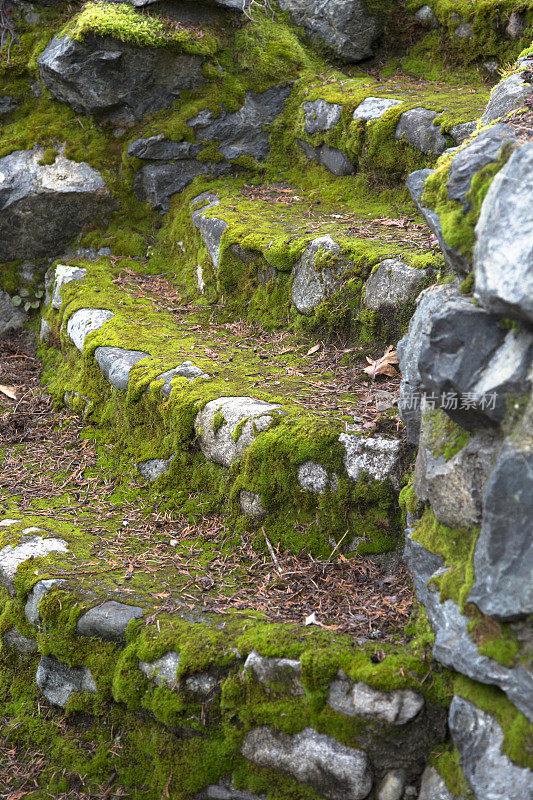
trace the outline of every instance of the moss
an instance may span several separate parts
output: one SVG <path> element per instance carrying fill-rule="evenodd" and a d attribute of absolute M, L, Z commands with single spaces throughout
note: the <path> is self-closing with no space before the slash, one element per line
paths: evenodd
<path fill-rule="evenodd" d="M 54 163 L 58 154 L 57 150 L 51 148 L 46 149 L 41 158 L 38 162 L 39 165 L 50 165 Z"/>
<path fill-rule="evenodd" d="M 403 510 L 412 514 L 416 513 L 418 506 L 418 500 L 412 483 L 407 484 L 409 485 L 404 486 L 399 495 L 399 505 Z"/>
<path fill-rule="evenodd" d="M 442 409 L 427 409 L 424 413 L 424 443 L 431 451 L 435 458 L 443 457 L 447 462 L 467 445 L 472 435 L 465 429 L 450 419 L 450 418 Z"/>
<path fill-rule="evenodd" d="M 474 291 L 475 278 L 474 273 L 475 272 L 471 271 L 461 284 L 459 290 L 461 294 L 470 294 Z"/>
<path fill-rule="evenodd" d="M 244 427 L 248 421 L 249 418 L 245 417 L 236 425 L 231 437 L 234 442 L 238 442 L 241 435 Z"/>
<path fill-rule="evenodd" d="M 223 415 L 220 411 L 217 411 L 214 416 L 213 421 L 213 432 L 216 434 L 221 427 L 226 423 L 226 421 Z"/>

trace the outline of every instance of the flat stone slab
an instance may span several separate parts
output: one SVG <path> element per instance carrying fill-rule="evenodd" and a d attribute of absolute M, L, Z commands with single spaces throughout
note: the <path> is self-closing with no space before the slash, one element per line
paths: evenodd
<path fill-rule="evenodd" d="M 340 275 L 348 263 L 342 256 L 340 247 L 330 236 L 326 235 L 315 239 L 308 244 L 293 270 L 293 280 L 291 294 L 293 304 L 300 313 L 311 314 L 318 305 L 327 297 L 339 289 L 341 284 Z M 339 263 L 326 265 L 321 263 L 322 258 L 329 253 L 336 254 Z"/>
<path fill-rule="evenodd" d="M 341 118 L 342 110 L 342 106 L 338 104 L 330 103 L 322 99 L 311 102 L 307 101 L 302 104 L 302 108 L 305 114 L 305 130 L 307 134 L 311 135 L 317 132 L 330 130 L 336 126 Z"/>
<path fill-rule="evenodd" d="M 113 312 L 102 309 L 78 309 L 69 319 L 67 325 L 67 334 L 72 342 L 80 352 L 82 352 L 85 339 L 90 333 L 99 329 L 114 316 Z"/>
<path fill-rule="evenodd" d="M 39 664 L 36 675 L 36 684 L 47 699 L 54 705 L 64 708 L 72 694 L 80 692 L 97 692 L 97 688 L 91 673 L 86 667 L 69 667 L 54 658 L 43 656 Z"/>
<path fill-rule="evenodd" d="M 54 310 L 60 310 L 62 303 L 61 290 L 68 282 L 82 280 L 86 277 L 87 273 L 86 269 L 68 265 L 58 264 L 55 270 L 55 276 L 51 298 L 51 305 Z"/>
<path fill-rule="evenodd" d="M 176 367 L 157 376 L 154 380 L 159 380 L 163 379 L 164 383 L 161 388 L 162 393 L 165 397 L 169 398 L 172 390 L 172 382 L 173 378 L 180 377 L 186 378 L 189 383 L 197 378 L 210 379 L 210 376 L 190 361 L 186 361 Z"/>
<path fill-rule="evenodd" d="M 260 683 L 266 687 L 273 686 L 285 694 L 297 697 L 306 696 L 301 681 L 301 661 L 284 658 L 268 658 L 261 655 L 255 650 L 250 653 L 245 662 L 243 669 L 244 674 L 249 673 Z"/>
<path fill-rule="evenodd" d="M 297 471 L 297 475 L 298 481 L 302 489 L 315 493 L 322 494 L 328 491 L 336 492 L 338 488 L 338 478 L 336 474 L 329 474 L 322 465 L 310 460 L 298 466 Z"/>
<path fill-rule="evenodd" d="M 422 269 L 415 269 L 399 259 L 387 259 L 379 263 L 377 268 L 366 281 L 364 293 L 364 304 L 372 310 L 379 311 L 389 309 L 399 309 L 406 305 L 415 301 L 427 279 L 427 272 Z"/>
<path fill-rule="evenodd" d="M 139 668 L 147 678 L 152 679 L 159 686 L 164 686 L 171 689 L 176 688 L 179 682 L 176 674 L 180 661 L 180 653 L 173 651 L 169 652 L 152 662 L 146 662 L 139 659 Z"/>
<path fill-rule="evenodd" d="M 140 607 L 128 605 L 111 600 L 103 603 L 91 609 L 81 616 L 76 625 L 76 630 L 79 635 L 87 637 L 97 637 L 108 641 L 123 642 L 126 628 L 131 620 L 140 618 L 144 611 Z"/>
<path fill-rule="evenodd" d="M 33 626 L 38 627 L 41 620 L 41 617 L 39 611 L 39 603 L 48 591 L 55 585 L 61 585 L 65 582 L 57 579 L 39 580 L 33 587 L 28 596 L 25 606 L 25 614 L 27 619 Z"/>
<path fill-rule="evenodd" d="M 336 712 L 350 716 L 360 716 L 366 719 L 380 720 L 395 726 L 401 726 L 415 718 L 424 706 L 424 697 L 411 690 L 397 690 L 389 692 L 384 692 L 376 690 L 362 682 L 355 682 L 350 679 L 340 670 L 336 679 L 330 684 L 327 702 Z"/>
<path fill-rule="evenodd" d="M 95 349 L 95 358 L 105 378 L 111 385 L 120 390 L 126 390 L 128 385 L 129 375 L 133 366 L 143 359 L 149 357 L 149 353 L 142 351 L 127 350 L 122 348 L 102 346 Z"/>
<path fill-rule="evenodd" d="M 339 438 L 345 452 L 344 463 L 349 476 L 356 482 L 365 474 L 377 481 L 390 480 L 393 486 L 398 486 L 399 476 L 400 459 L 402 448 L 400 441 L 376 437 L 365 438 L 354 434 L 342 433 Z"/>
<path fill-rule="evenodd" d="M 442 154 L 447 147 L 446 137 L 441 134 L 439 126 L 434 126 L 433 122 L 437 116 L 437 112 L 422 107 L 418 107 L 407 111 L 402 114 L 395 131 L 395 138 L 401 141 L 405 140 L 422 153 L 436 156 Z"/>
<path fill-rule="evenodd" d="M 357 107 L 353 113 L 353 120 L 372 121 L 381 118 L 387 111 L 400 104 L 404 101 L 390 98 L 366 97 Z"/>
<path fill-rule="evenodd" d="M 15 546 L 7 545 L 0 552 L 0 582 L 11 594 L 15 594 L 14 580 L 18 567 L 29 559 L 42 557 L 54 552 L 64 553 L 68 552 L 67 542 L 59 538 L 43 538 L 39 536 L 31 536 Z M 38 528 L 29 528 L 24 530 L 21 535 L 37 532 L 43 530 Z"/>

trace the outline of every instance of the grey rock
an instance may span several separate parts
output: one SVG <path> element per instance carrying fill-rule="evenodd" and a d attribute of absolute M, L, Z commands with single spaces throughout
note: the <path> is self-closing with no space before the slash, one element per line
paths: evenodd
<path fill-rule="evenodd" d="M 202 790 L 195 796 L 195 800 L 267 800 L 267 795 L 262 794 L 258 795 L 243 789 L 236 789 L 232 781 L 228 780 L 223 780 L 216 784 L 209 785 Z"/>
<path fill-rule="evenodd" d="M 52 329 L 49 323 L 43 318 L 41 320 L 39 334 L 39 340 L 46 343 L 50 336 Z"/>
<path fill-rule="evenodd" d="M 322 494 L 328 491 L 336 492 L 338 488 L 338 477 L 334 473 L 330 475 L 323 466 L 315 462 L 309 460 L 298 466 L 297 471 L 298 482 L 302 489 L 315 493 Z"/>
<path fill-rule="evenodd" d="M 218 687 L 219 683 L 216 677 L 206 672 L 199 672 L 185 678 L 184 683 L 184 687 L 186 691 L 206 697 L 212 693 Z"/>
<path fill-rule="evenodd" d="M 165 138 L 164 134 L 160 134 L 149 137 L 137 139 L 129 145 L 127 152 L 128 157 L 134 157 L 145 160 L 162 161 L 193 159 L 197 156 L 202 148 L 202 144 L 186 141 L 174 141 Z"/>
<path fill-rule="evenodd" d="M 418 800 L 454 800 L 454 797 L 448 789 L 444 780 L 439 774 L 434 767 L 428 765 L 423 772 Z"/>
<path fill-rule="evenodd" d="M 193 225 L 199 230 L 216 272 L 219 269 L 221 256 L 221 239 L 229 224 L 225 220 L 211 216 L 206 216 L 206 212 L 221 202 L 213 202 L 193 213 Z"/>
<path fill-rule="evenodd" d="M 96 637 L 107 641 L 120 642 L 124 641 L 126 626 L 134 619 L 139 619 L 143 613 L 143 609 L 136 606 L 128 605 L 111 600 L 94 607 L 81 616 L 77 621 L 76 630 L 80 636 L 91 637 Z"/>
<path fill-rule="evenodd" d="M 415 269 L 398 259 L 386 259 L 379 264 L 377 268 L 366 281 L 364 293 L 364 304 L 372 310 L 383 311 L 389 309 L 398 309 L 414 301 L 420 292 L 424 283 L 427 279 L 428 273 L 424 270 Z"/>
<path fill-rule="evenodd" d="M 85 225 L 101 214 L 106 214 L 115 208 L 115 204 L 101 175 L 86 163 L 69 161 L 60 153 L 53 164 L 38 164 L 46 149 L 36 145 L 31 151 L 15 151 L 0 160 L 0 261 L 9 261 L 22 258 L 37 258 L 57 255 L 73 236 L 77 235 Z M 26 223 L 31 218 L 31 225 Z"/>
<path fill-rule="evenodd" d="M 37 642 L 33 639 L 24 636 L 15 628 L 11 628 L 4 633 L 2 637 L 2 645 L 8 648 L 17 650 L 22 655 L 32 655 L 38 651 Z"/>
<path fill-rule="evenodd" d="M 356 62 L 372 56 L 372 45 L 381 30 L 381 21 L 367 12 L 361 0 L 330 0 L 326 3 L 321 0 L 278 0 L 281 11 L 289 11 L 292 21 L 297 25 L 302 26 L 311 39 L 324 43 L 338 56 L 347 61 Z"/>
<path fill-rule="evenodd" d="M 525 27 L 525 20 L 524 15 L 516 11 L 512 11 L 509 16 L 509 20 L 505 30 L 506 34 L 512 39 L 518 39 L 523 35 Z"/>
<path fill-rule="evenodd" d="M 490 163 L 497 162 L 501 155 L 504 147 L 515 146 L 516 140 L 512 128 L 506 124 L 500 123 L 478 134 L 473 141 L 457 153 L 451 162 L 447 184 L 447 192 L 449 199 L 458 200 L 463 204 L 465 212 L 471 208 L 471 204 L 467 201 L 466 196 L 470 189 L 472 179 L 477 172 Z"/>
<path fill-rule="evenodd" d="M 385 692 L 374 689 L 362 682 L 355 682 L 348 678 L 340 669 L 337 678 L 330 684 L 327 702 L 329 706 L 339 713 L 351 716 L 359 716 L 365 719 L 378 720 L 397 726 L 404 725 L 416 717 L 424 705 L 424 697 L 411 690 L 397 690 L 390 692 Z"/>
<path fill-rule="evenodd" d="M 457 39 L 464 40 L 470 40 L 473 36 L 473 31 L 471 23 L 465 22 L 456 27 L 454 31 L 454 35 Z"/>
<path fill-rule="evenodd" d="M 12 113 L 19 107 L 20 104 L 21 103 L 14 98 L 7 95 L 0 96 L 0 118 L 5 117 Z"/>
<path fill-rule="evenodd" d="M 140 47 L 108 37 L 99 37 L 90 35 L 80 42 L 67 36 L 53 38 L 37 61 L 42 82 L 57 99 L 67 104 L 77 112 L 94 115 L 118 126 L 140 121 L 143 115 L 169 107 L 180 97 L 181 90 L 193 90 L 205 82 L 201 70 L 202 60 L 200 56 L 173 52 L 166 48 Z"/>
<path fill-rule="evenodd" d="M 254 650 L 250 653 L 245 662 L 243 669 L 244 674 L 250 674 L 260 683 L 268 688 L 273 684 L 285 694 L 301 698 L 306 695 L 301 682 L 301 662 L 296 660 L 281 658 L 267 658 L 262 656 Z"/>
<path fill-rule="evenodd" d="M 58 264 L 55 269 L 55 273 L 51 295 L 51 307 L 56 310 L 61 309 L 62 302 L 61 289 L 67 284 L 72 281 L 78 281 L 84 279 L 88 273 L 86 269 L 68 265 Z"/>
<path fill-rule="evenodd" d="M 42 619 L 39 610 L 39 603 L 49 590 L 54 586 L 60 586 L 65 582 L 55 579 L 38 581 L 32 588 L 28 595 L 25 607 L 25 615 L 29 623 L 36 627 L 38 627 Z"/>
<path fill-rule="evenodd" d="M 338 124 L 341 118 L 342 110 L 342 105 L 330 103 L 322 99 L 311 102 L 307 101 L 302 104 L 302 108 L 305 114 L 305 130 L 307 134 L 311 135 L 315 133 L 330 130 Z"/>
<path fill-rule="evenodd" d="M 22 520 L 17 520 L 9 518 L 4 518 L 4 519 L 0 521 L 0 528 L 9 527 L 15 524 L 17 524 Z"/>
<path fill-rule="evenodd" d="M 492 60 L 490 61 L 483 62 L 483 66 L 486 71 L 490 74 L 494 75 L 498 72 L 499 68 L 499 65 L 497 61 Z"/>
<path fill-rule="evenodd" d="M 248 732 L 241 747 L 241 751 L 245 758 L 260 766 L 287 773 L 300 782 L 311 786 L 328 800 L 362 800 L 367 797 L 372 787 L 372 780 L 369 759 L 363 751 L 344 746 L 331 737 L 317 733 L 313 728 L 306 728 L 296 735 L 287 735 L 266 727 L 261 727 Z"/>
<path fill-rule="evenodd" d="M 476 129 L 477 125 L 477 121 L 472 121 L 458 124 L 451 127 L 449 132 L 453 139 L 459 144 L 472 135 Z"/>
<path fill-rule="evenodd" d="M 10 594 L 15 595 L 14 579 L 19 566 L 26 561 L 33 558 L 42 557 L 54 552 L 64 553 L 68 552 L 67 543 L 61 538 L 46 538 L 30 535 L 42 529 L 32 527 L 24 530 L 22 533 L 23 539 L 16 546 L 6 545 L 0 552 L 0 583 L 7 589 Z"/>
<path fill-rule="evenodd" d="M 80 352 L 82 352 L 85 339 L 91 333 L 99 329 L 114 316 L 113 312 L 102 309 L 80 309 L 71 315 L 67 323 L 67 334 L 69 338 Z"/>
<path fill-rule="evenodd" d="M 149 679 L 153 679 L 157 685 L 172 689 L 177 687 L 179 683 L 176 673 L 180 662 L 180 654 L 175 651 L 169 651 L 166 654 L 152 662 L 146 662 L 139 659 L 139 668 Z"/>
<path fill-rule="evenodd" d="M 429 5 L 424 5 L 415 12 L 414 17 L 423 27 L 430 29 L 435 29 L 439 27 L 439 22 L 432 9 Z"/>
<path fill-rule="evenodd" d="M 486 195 L 475 231 L 474 266 L 476 296 L 487 309 L 496 313 L 533 323 L 533 216 L 531 212 L 531 199 L 533 191 L 533 143 L 529 142 L 514 152 L 508 162 L 495 177 Z"/>
<path fill-rule="evenodd" d="M 423 205 L 422 200 L 425 180 L 434 172 L 429 169 L 425 169 L 416 171 L 410 174 L 406 180 L 406 184 L 414 203 L 424 218 L 428 226 L 437 238 L 439 243 L 440 248 L 447 262 L 452 268 L 456 272 L 461 275 L 466 275 L 471 271 L 470 262 L 458 249 L 448 245 L 444 237 L 441 223 L 437 213 Z"/>
<path fill-rule="evenodd" d="M 531 770 L 517 766 L 503 752 L 503 730 L 497 721 L 489 714 L 463 698 L 456 695 L 452 701 L 449 714 L 449 727 L 454 742 L 459 752 L 459 760 L 465 776 L 473 790 L 477 800 L 533 800 L 533 774 Z"/>
<path fill-rule="evenodd" d="M 341 285 L 340 276 L 348 264 L 347 259 L 342 257 L 340 246 L 328 235 L 314 239 L 308 244 L 293 270 L 293 280 L 291 294 L 292 301 L 298 311 L 304 314 L 311 314 L 314 310 L 324 299 L 337 291 Z M 325 259 L 326 254 L 332 254 L 332 258 Z"/>
<path fill-rule="evenodd" d="M 310 160 L 317 159 L 319 152 L 320 148 L 316 148 L 310 145 L 305 141 L 300 139 L 296 139 L 297 143 L 304 153 L 307 159 Z"/>
<path fill-rule="evenodd" d="M 149 354 L 143 351 L 136 351 L 121 349 L 123 348 L 101 346 L 95 349 L 95 358 L 105 378 L 111 385 L 120 390 L 126 390 L 128 385 L 129 375 L 133 366 L 143 359 L 149 357 Z"/>
<path fill-rule="evenodd" d="M 54 705 L 64 708 L 72 694 L 80 692 L 97 692 L 97 688 L 90 671 L 85 667 L 76 668 L 67 666 L 54 658 L 43 656 L 39 664 L 36 675 L 36 684 L 47 699 Z"/>
<path fill-rule="evenodd" d="M 228 467 L 235 461 L 241 458 L 245 451 L 252 443 L 258 434 L 269 428 L 273 421 L 272 412 L 280 409 L 279 405 L 269 403 L 250 397 L 222 397 L 208 402 L 204 408 L 197 416 L 195 420 L 195 427 L 200 448 L 206 458 Z M 215 415 L 222 414 L 225 421 L 215 432 L 214 428 Z M 234 441 L 232 435 L 239 424 L 240 436 Z"/>
<path fill-rule="evenodd" d="M 256 519 L 262 519 L 268 514 L 268 510 L 263 507 L 261 497 L 258 493 L 247 490 L 242 490 L 239 494 L 239 502 L 242 513 Z"/>
<path fill-rule="evenodd" d="M 153 482 L 169 472 L 170 466 L 174 456 L 167 459 L 150 459 L 146 461 L 140 462 L 137 464 L 137 468 L 141 476 L 150 482 Z"/>
<path fill-rule="evenodd" d="M 353 120 L 372 121 L 380 118 L 390 109 L 402 103 L 402 101 L 397 99 L 377 97 L 367 97 L 358 105 L 353 114 Z"/>
<path fill-rule="evenodd" d="M 186 158 L 168 163 L 155 162 L 147 164 L 137 171 L 134 181 L 134 190 L 136 198 L 142 202 L 148 202 L 157 212 L 166 213 L 170 210 L 170 198 L 187 187 L 195 178 L 201 175 L 208 175 L 214 177 L 231 174 L 236 171 L 233 166 L 223 161 L 219 162 L 201 161 Z"/>
<path fill-rule="evenodd" d="M 211 377 L 190 361 L 186 361 L 176 367 L 161 374 L 156 377 L 155 380 L 159 380 L 163 379 L 164 383 L 161 388 L 162 393 L 166 398 L 170 397 L 172 386 L 172 380 L 177 377 L 185 378 L 189 382 L 191 382 L 197 378 L 209 379 Z"/>
<path fill-rule="evenodd" d="M 439 127 L 432 123 L 437 116 L 437 112 L 421 107 L 405 111 L 401 116 L 395 131 L 395 139 L 400 140 L 405 140 L 421 152 L 426 154 L 439 155 L 444 152 L 447 146 L 446 139 L 442 134 Z"/>
<path fill-rule="evenodd" d="M 355 169 L 352 163 L 344 153 L 338 149 L 324 144 L 318 149 L 317 158 L 319 164 L 325 167 L 334 175 L 340 177 L 350 175 L 355 173 Z"/>
<path fill-rule="evenodd" d="M 492 92 L 489 102 L 480 120 L 481 125 L 485 125 L 523 106 L 527 97 L 533 95 L 533 85 L 526 83 L 520 73 L 515 73 L 502 81 L 496 86 Z"/>
<path fill-rule="evenodd" d="M 355 434 L 344 433 L 339 436 L 339 441 L 344 449 L 344 463 L 349 477 L 357 481 L 365 474 L 377 481 L 389 480 L 395 488 L 399 487 L 400 467 L 400 460 L 402 449 L 401 442 L 397 440 L 386 439 L 382 437 L 372 437 L 364 438 Z"/>
<path fill-rule="evenodd" d="M 406 776 L 404 771 L 400 769 L 389 771 L 385 776 L 378 789 L 376 797 L 376 800 L 402 800 L 406 783 Z"/>
<path fill-rule="evenodd" d="M 28 316 L 18 308 L 13 305 L 12 298 L 7 292 L 0 290 L 0 334 L 2 334 L 9 330 L 18 330 L 22 327 Z"/>

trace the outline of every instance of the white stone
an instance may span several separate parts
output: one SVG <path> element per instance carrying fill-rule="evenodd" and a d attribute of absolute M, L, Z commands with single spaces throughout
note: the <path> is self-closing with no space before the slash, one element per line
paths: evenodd
<path fill-rule="evenodd" d="M 48 340 L 50 334 L 52 329 L 48 322 L 45 319 L 41 319 L 40 327 L 39 336 L 40 341 L 45 342 Z"/>
<path fill-rule="evenodd" d="M 205 696 L 209 695 L 218 685 L 217 679 L 213 676 L 205 672 L 202 672 L 191 675 L 184 680 L 184 685 L 187 691 Z"/>
<path fill-rule="evenodd" d="M 114 313 L 108 310 L 100 309 L 78 309 L 69 319 L 67 325 L 67 334 L 69 338 L 79 351 L 82 352 L 85 339 L 90 333 L 99 329 L 114 316 Z"/>
<path fill-rule="evenodd" d="M 45 539 L 38 536 L 34 536 L 14 546 L 8 545 L 0 551 L 0 582 L 11 594 L 15 593 L 14 580 L 18 567 L 28 559 L 45 556 L 53 552 L 59 552 L 64 553 L 68 552 L 67 544 L 64 540 L 57 538 L 49 538 Z M 37 528 L 29 528 L 22 533 L 27 533 L 42 530 Z"/>
<path fill-rule="evenodd" d="M 153 679 L 158 686 L 165 686 L 169 688 L 177 687 L 178 681 L 176 674 L 180 661 L 180 654 L 174 651 L 169 652 L 152 662 L 146 662 L 139 659 L 139 668 L 149 679 Z"/>
<path fill-rule="evenodd" d="M 301 681 L 301 661 L 284 658 L 268 658 L 261 655 L 255 650 L 248 655 L 243 668 L 243 674 L 251 673 L 258 682 L 267 687 L 273 683 L 285 693 L 292 696 L 306 696 Z"/>
<path fill-rule="evenodd" d="M 306 248 L 294 268 L 291 294 L 293 304 L 300 313 L 309 314 L 327 297 L 340 288 L 340 274 L 346 266 L 346 260 L 342 259 L 340 246 L 328 235 L 314 239 Z M 321 256 L 327 253 L 334 253 L 338 258 L 337 263 L 329 261 L 325 264 L 320 264 Z"/>
<path fill-rule="evenodd" d="M 59 310 L 62 304 L 61 289 L 68 283 L 75 280 L 80 280 L 84 279 L 87 273 L 87 269 L 79 268 L 74 266 L 58 264 L 55 270 L 55 277 L 52 294 L 51 304 L 52 308 Z"/>
<path fill-rule="evenodd" d="M 323 466 L 315 462 L 309 460 L 298 466 L 297 472 L 298 481 L 303 490 L 321 494 L 327 491 L 336 491 L 338 487 L 338 478 L 334 473 L 330 476 Z"/>
<path fill-rule="evenodd" d="M 374 437 L 364 438 L 355 434 L 342 433 L 338 439 L 345 449 L 344 463 L 349 476 L 356 482 L 365 473 L 374 479 L 379 481 L 390 480 L 393 486 L 398 487 L 400 476 L 399 472 L 400 466 L 401 442 L 397 440 L 391 440 L 380 437 Z"/>
<path fill-rule="evenodd" d="M 376 800 L 402 800 L 404 794 L 404 790 L 406 782 L 406 777 L 404 771 L 400 769 L 388 771 L 378 789 Z"/>
<path fill-rule="evenodd" d="M 169 472 L 170 464 L 175 457 L 174 455 L 167 459 L 151 459 L 137 464 L 137 468 L 141 476 L 150 482 L 153 482 Z"/>
<path fill-rule="evenodd" d="M 404 689 L 385 692 L 374 689 L 363 682 L 354 682 L 346 676 L 343 671 L 339 670 L 336 679 L 330 684 L 327 702 L 336 712 L 350 716 L 360 716 L 367 719 L 377 719 L 399 727 L 415 718 L 424 705 L 424 697 L 413 691 Z"/>
<path fill-rule="evenodd" d="M 97 688 L 91 672 L 85 667 L 69 667 L 52 657 L 42 657 L 36 675 L 36 684 L 48 700 L 53 704 L 63 708 L 65 707 L 71 695 L 78 692 L 86 692 L 97 693 Z"/>
<path fill-rule="evenodd" d="M 0 527 L 8 527 L 15 524 L 18 524 L 22 520 L 18 520 L 7 518 L 0 521 Z"/>
<path fill-rule="evenodd" d="M 400 100 L 390 98 L 368 97 L 358 105 L 353 114 L 353 120 L 372 121 L 380 118 L 390 109 L 402 103 Z"/>
<path fill-rule="evenodd" d="M 261 503 L 261 496 L 257 493 L 246 490 L 241 490 L 239 496 L 239 500 L 242 513 L 248 516 L 250 516 L 256 519 L 260 519 L 266 516 L 268 512 Z"/>
<path fill-rule="evenodd" d="M 49 580 L 41 580 L 36 583 L 28 595 L 25 607 L 25 614 L 27 619 L 33 626 L 37 627 L 41 620 L 41 616 L 39 612 L 39 603 L 52 586 L 64 584 L 62 580 L 52 579 Z"/>

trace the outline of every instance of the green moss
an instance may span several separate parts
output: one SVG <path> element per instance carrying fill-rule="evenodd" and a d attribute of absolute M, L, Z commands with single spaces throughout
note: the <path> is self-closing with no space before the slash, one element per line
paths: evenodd
<path fill-rule="evenodd" d="M 412 483 L 407 484 L 409 485 L 404 486 L 399 495 L 399 506 L 405 511 L 415 514 L 418 507 L 418 500 Z"/>
<path fill-rule="evenodd" d="M 470 433 L 456 423 L 441 409 L 427 409 L 424 413 L 424 432 L 423 430 L 424 443 L 431 451 L 435 458 L 443 457 L 447 462 L 467 445 L 471 437 Z"/>
<path fill-rule="evenodd" d="M 38 162 L 39 165 L 50 165 L 54 163 L 58 154 L 57 150 L 52 148 L 48 148 L 43 154 L 41 158 Z"/>
<path fill-rule="evenodd" d="M 217 411 L 214 416 L 213 421 L 213 432 L 216 434 L 221 427 L 226 423 L 226 421 L 223 415 L 220 411 Z"/>
<path fill-rule="evenodd" d="M 459 291 L 463 294 L 471 294 L 474 288 L 475 280 L 474 272 L 472 270 L 461 284 Z"/>

